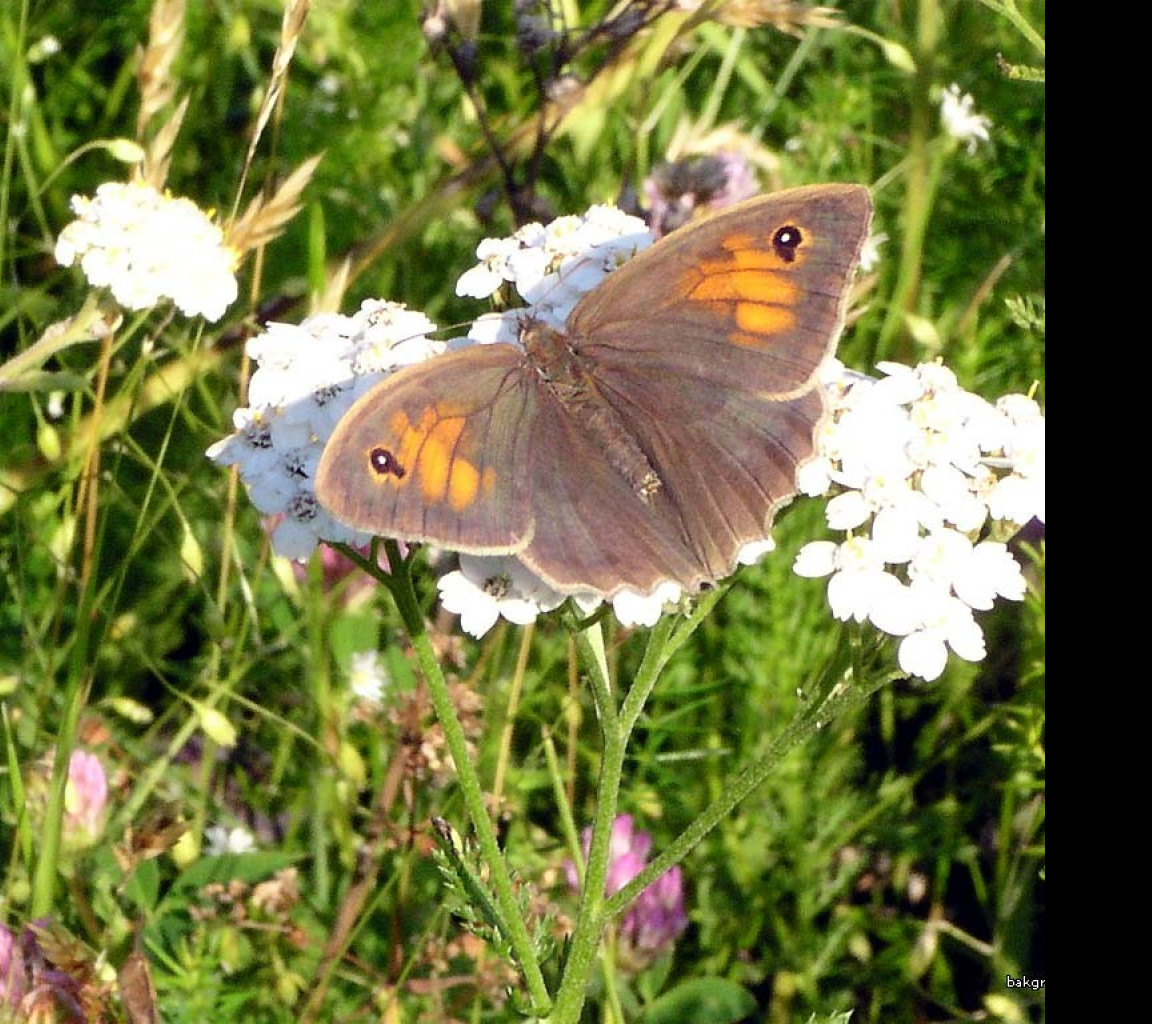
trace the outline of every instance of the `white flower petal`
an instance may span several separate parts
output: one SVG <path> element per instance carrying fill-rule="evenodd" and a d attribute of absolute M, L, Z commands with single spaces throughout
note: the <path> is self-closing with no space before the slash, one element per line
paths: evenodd
<path fill-rule="evenodd" d="M 358 699 L 373 704 L 379 704 L 382 699 L 385 685 L 388 681 L 388 675 L 377 650 L 372 649 L 353 653 L 350 660 L 349 675 L 349 689 Z"/>
<path fill-rule="evenodd" d="M 941 632 L 937 630 L 924 630 L 906 636 L 900 643 L 898 649 L 898 662 L 902 670 L 930 682 L 935 680 L 942 674 L 947 662 L 947 648 Z"/>
<path fill-rule="evenodd" d="M 860 491 L 848 491 L 830 500 L 826 506 L 826 518 L 830 528 L 844 531 L 853 529 L 865 523 L 873 513 L 873 508 Z"/>
<path fill-rule="evenodd" d="M 878 595 L 884 592 L 891 577 L 877 569 L 862 570 L 844 570 L 836 572 L 829 581 L 828 588 L 829 604 L 835 618 L 841 621 L 852 619 L 862 622 L 867 618 L 874 605 Z"/>
<path fill-rule="evenodd" d="M 757 564 L 763 557 L 776 549 L 776 542 L 769 537 L 762 540 L 747 543 L 742 546 L 737 553 L 737 563 L 743 565 Z"/>
<path fill-rule="evenodd" d="M 905 636 L 920 628 L 923 622 L 922 610 L 913 589 L 886 572 L 874 585 L 872 602 L 868 614 L 869 621 L 880 630 L 894 636 Z"/>
<path fill-rule="evenodd" d="M 483 299 L 492 295 L 500 286 L 504 280 L 503 274 L 487 264 L 480 264 L 463 273 L 457 281 L 455 291 L 457 296 Z"/>
<path fill-rule="evenodd" d="M 973 96 L 961 92 L 958 85 L 954 83 L 944 91 L 941 100 L 941 119 L 945 132 L 957 140 L 965 143 L 969 153 L 973 153 L 980 142 L 990 141 L 991 122 L 986 116 L 975 113 Z"/>
<path fill-rule="evenodd" d="M 950 616 L 946 626 L 947 643 L 951 650 L 959 657 L 970 662 L 979 662 L 986 657 L 986 648 L 983 633 L 969 609 L 963 608 L 963 612 L 957 612 Z"/>
<path fill-rule="evenodd" d="M 885 508 L 877 513 L 872 524 L 871 536 L 880 557 L 888 564 L 900 564 L 908 562 L 916 555 L 921 542 L 920 523 L 916 514 L 908 505 Z"/>
<path fill-rule="evenodd" d="M 831 470 L 832 463 L 827 457 L 820 456 L 808 460 L 798 468 L 796 476 L 796 485 L 798 493 L 812 497 L 820 496 L 827 493 L 832 483 Z"/>
<path fill-rule="evenodd" d="M 804 545 L 797 554 L 792 570 L 796 575 L 807 578 L 820 578 L 831 574 L 836 569 L 838 545 L 829 541 L 816 541 Z"/>
<path fill-rule="evenodd" d="M 650 595 L 643 595 L 625 590 L 612 597 L 613 613 L 623 626 L 652 626 L 658 621 L 666 604 L 678 601 L 682 594 L 682 589 L 674 582 L 666 581 L 658 585 Z"/>
<path fill-rule="evenodd" d="M 470 580 L 459 570 L 444 575 L 437 581 L 441 605 L 447 610 L 461 616 L 461 628 L 474 637 L 479 638 L 486 634 L 495 624 L 499 617 L 499 608 L 496 598 Z"/>

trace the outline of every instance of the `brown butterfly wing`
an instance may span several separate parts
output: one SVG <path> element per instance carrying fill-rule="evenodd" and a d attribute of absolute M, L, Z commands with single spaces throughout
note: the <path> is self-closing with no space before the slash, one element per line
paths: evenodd
<path fill-rule="evenodd" d="M 326 446 L 317 474 L 316 493 L 321 503 L 342 522 L 375 535 L 432 543 L 475 554 L 500 554 L 516 552 L 530 539 L 532 498 L 528 469 L 536 433 L 539 393 L 520 351 L 509 345 L 475 346 L 397 371 L 358 400 L 340 422 Z"/>
<path fill-rule="evenodd" d="M 579 351 L 594 362 L 597 391 L 612 406 L 661 479 L 662 489 L 653 510 L 668 518 L 664 531 L 680 535 L 699 571 L 686 584 L 718 578 L 732 571 L 741 546 L 764 538 L 776 510 L 794 495 L 796 466 L 811 456 L 824 403 L 814 375 L 839 339 L 851 280 L 870 223 L 871 205 L 867 190 L 858 186 L 813 186 L 754 199 L 673 234 L 620 269 L 579 303 L 567 323 Z"/>
<path fill-rule="evenodd" d="M 696 582 L 724 577 L 733 570 L 742 546 L 765 538 L 775 512 L 795 494 L 795 468 L 813 453 L 815 432 L 825 410 L 819 387 L 784 401 L 723 388 L 704 380 L 688 390 L 672 380 L 644 381 L 629 375 L 616 375 L 602 391 L 646 452 L 662 481 L 661 502 L 656 508 L 685 539 L 683 543 L 703 570 Z M 651 402 L 659 402 L 663 415 L 654 419 L 646 412 Z"/>
<path fill-rule="evenodd" d="M 833 349 L 842 327 L 848 289 L 871 218 L 871 202 L 866 188 L 854 185 L 822 185 L 789 190 L 752 199 L 672 233 L 620 268 L 580 301 L 568 319 L 567 329 L 579 351 L 594 360 L 607 380 L 617 371 L 652 379 L 672 375 L 686 384 L 703 379 L 728 388 L 784 398 L 808 390 L 818 367 Z"/>
<path fill-rule="evenodd" d="M 534 515 L 531 542 L 517 555 L 529 568 L 560 593 L 593 593 L 607 598 L 625 588 L 647 594 L 662 580 L 675 580 L 692 589 L 708 577 L 706 566 L 699 561 L 664 494 L 650 502 L 643 501 L 621 473 L 611 466 L 599 444 L 554 400 L 541 401 L 537 419 L 538 443 L 532 469 Z"/>

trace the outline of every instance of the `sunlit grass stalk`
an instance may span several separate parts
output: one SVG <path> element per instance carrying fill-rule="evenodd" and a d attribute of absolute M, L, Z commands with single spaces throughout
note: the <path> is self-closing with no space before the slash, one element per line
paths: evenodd
<path fill-rule="evenodd" d="M 576 632 L 576 647 L 585 670 L 598 717 L 602 741 L 601 759 L 592 832 L 577 917 L 553 1011 L 547 1024 L 575 1024 L 579 1019 L 588 989 L 588 982 L 595 967 L 605 920 L 605 886 L 610 860 L 611 831 L 616 814 L 626 746 L 626 739 L 606 668 L 599 623 Z"/>
<path fill-rule="evenodd" d="M 530 624 L 522 630 L 520 647 L 505 710 L 505 718 L 500 738 L 498 754 L 493 786 L 493 794 L 497 805 L 502 797 L 511 748 L 515 722 L 534 634 L 534 626 Z"/>
<path fill-rule="evenodd" d="M 26 48 L 29 0 L 21 0 L 15 34 L 11 34 L 7 42 L 10 55 L 10 78 L 7 109 L 7 129 L 3 155 L 0 161 L 0 224 L 8 225 L 11 193 L 12 171 L 15 160 L 16 146 L 26 133 L 20 129 L 24 128 L 21 99 L 27 78 L 27 68 L 23 58 Z M 9 231 L 3 229 L 0 233 L 0 267 L 7 277 L 7 267 Z"/>
<path fill-rule="evenodd" d="M 56 881 L 60 858 L 63 816 L 71 755 L 74 749 L 80 717 L 85 704 L 91 680 L 87 655 L 90 632 L 84 622 L 79 622 L 77 633 L 73 640 L 72 657 L 63 700 L 63 711 L 57 733 L 53 771 L 33 874 L 30 916 L 36 918 L 50 916 L 54 906 Z M 91 602 L 83 601 L 80 609 L 81 617 L 87 619 Z"/>
<path fill-rule="evenodd" d="M 328 649 L 323 624 L 323 612 L 315 607 L 307 617 L 308 638 L 305 649 L 317 656 L 305 660 L 312 693 L 314 720 L 318 729 L 317 740 L 321 751 L 322 765 L 315 784 L 315 797 L 310 803 L 311 817 L 309 836 L 314 867 L 316 898 L 326 906 L 331 896 L 332 880 L 328 857 L 328 847 L 333 813 L 336 807 L 335 772 L 339 770 L 341 741 L 338 710 L 334 703 L 331 676 L 331 659 L 321 655 Z M 315 606 L 322 588 L 322 566 L 319 559 L 313 559 L 308 589 L 309 601 Z"/>
<path fill-rule="evenodd" d="M 454 763 L 456 778 L 474 830 L 481 856 L 488 867 L 505 935 L 520 966 L 535 1012 L 542 1016 L 549 1012 L 551 1000 L 514 892 L 507 865 L 497 840 L 476 769 L 469 754 L 466 738 L 429 636 L 415 592 L 408 562 L 401 557 L 398 544 L 389 540 L 385 545 L 392 574 L 382 573 L 375 563 L 375 549 L 367 559 L 353 548 L 346 546 L 341 548 L 352 560 L 389 588 L 398 608 L 427 685 L 430 699 Z"/>
<path fill-rule="evenodd" d="M 838 716 L 861 705 L 887 683 L 904 676 L 899 672 L 892 672 L 866 683 L 853 682 L 858 676 L 851 674 L 840 683 L 831 681 L 800 709 L 792 721 L 772 743 L 764 756 L 731 777 L 718 797 L 665 849 L 608 901 L 604 910 L 606 920 L 623 914 L 640 893 L 671 867 L 683 860 L 687 853 L 766 780 L 788 753 Z"/>
<path fill-rule="evenodd" d="M 981 4 L 1006 18 L 1037 51 L 1043 58 L 1046 53 L 1045 39 L 1033 27 L 1020 12 L 1014 0 L 976 0 Z"/>
<path fill-rule="evenodd" d="M 925 236 L 940 170 L 940 155 L 934 155 L 930 145 L 930 126 L 933 114 L 929 93 L 933 78 L 942 17 L 937 0 L 920 0 L 918 9 L 915 62 L 917 69 L 912 83 L 906 182 L 901 253 L 896 280 L 873 353 L 874 360 L 899 358 L 901 353 L 895 350 L 896 338 L 905 325 L 905 315 L 915 308 L 921 278 Z"/>
<path fill-rule="evenodd" d="M 88 451 L 76 496 L 77 508 L 83 508 L 83 539 L 78 576 L 79 600 L 60 725 L 57 734 L 53 771 L 41 834 L 41 842 L 33 872 L 31 911 L 33 917 L 47 916 L 53 908 L 61 847 L 65 799 L 71 755 L 74 749 L 82 710 L 85 705 L 92 678 L 91 640 L 95 632 L 93 616 L 95 600 L 94 568 L 98 563 L 100 537 L 99 524 L 100 502 L 99 473 L 101 445 L 100 424 L 104 409 L 106 389 L 114 337 L 109 333 L 102 341 L 93 412 L 90 419 Z"/>

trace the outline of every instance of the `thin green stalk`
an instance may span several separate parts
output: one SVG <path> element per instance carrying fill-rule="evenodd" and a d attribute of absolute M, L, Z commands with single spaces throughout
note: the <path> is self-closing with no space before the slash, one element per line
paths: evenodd
<path fill-rule="evenodd" d="M 520 965 L 535 1013 L 543 1017 L 551 1009 L 551 1000 L 512 886 L 511 878 L 486 807 L 478 775 L 469 754 L 465 736 L 426 629 L 413 586 L 408 564 L 399 555 L 398 545 L 388 541 L 387 548 L 393 573 L 383 580 L 390 588 L 410 638 L 428 688 L 430 698 L 453 760 L 458 783 L 474 829 L 481 854 L 488 867 L 506 936 Z M 351 549 L 345 549 L 353 559 L 378 577 L 372 560 L 363 558 Z"/>
<path fill-rule="evenodd" d="M 534 626 L 530 624 L 522 630 L 520 648 L 504 715 L 504 721 L 501 733 L 493 785 L 493 794 L 498 805 L 502 798 L 507 768 L 511 755 L 511 747 L 517 714 L 534 633 Z"/>
<path fill-rule="evenodd" d="M 626 742 L 639 717 L 650 694 L 668 661 L 687 641 L 727 591 L 728 587 L 723 585 L 705 593 L 696 598 L 691 611 L 685 617 L 663 616 L 651 632 L 642 663 L 621 705 L 620 716 Z"/>
<path fill-rule="evenodd" d="M 28 0 L 24 0 L 20 5 L 15 36 L 11 41 L 10 53 L 12 62 L 8 106 L 8 127 L 0 172 L 0 224 L 5 225 L 5 230 L 0 231 L 0 269 L 8 278 L 7 259 L 10 189 L 12 171 L 18 139 L 26 125 L 23 120 L 21 97 L 27 78 L 27 70 L 24 60 L 26 47 L 29 6 Z"/>
<path fill-rule="evenodd" d="M 598 625 L 579 631 L 575 638 L 578 652 L 587 671 L 591 690 L 598 714 L 603 744 L 592 835 L 576 922 L 552 1014 L 547 1019 L 548 1024 L 577 1024 L 584 1003 L 590 978 L 595 967 L 600 940 L 605 921 L 605 887 L 610 858 L 611 832 L 616 813 L 625 749 L 625 737 L 602 659 L 602 639 Z"/>
<path fill-rule="evenodd" d="M 331 817 L 335 803 L 333 769 L 340 759 L 339 714 L 333 703 L 329 658 L 315 658 L 308 668 L 318 732 L 317 738 L 322 754 L 322 770 L 316 785 L 316 799 L 311 802 L 311 824 L 309 838 L 315 871 L 314 881 L 317 901 L 322 905 L 327 905 L 333 887 L 328 852 Z M 313 606 L 307 620 L 309 634 L 307 650 L 317 653 L 324 650 L 322 615 L 317 613 L 316 596 L 320 589 L 322 569 L 318 560 L 314 560 L 312 577 L 309 581 L 309 600 Z"/>
<path fill-rule="evenodd" d="M 61 847 L 65 797 L 71 758 L 75 745 L 82 710 L 86 703 L 92 680 L 93 651 L 98 650 L 100 629 L 96 614 L 98 586 L 95 579 L 106 523 L 99 520 L 99 426 L 104 404 L 112 341 L 110 337 L 104 339 L 94 407 L 90 422 L 92 426 L 85 476 L 77 495 L 77 507 L 84 507 L 78 588 L 79 595 L 60 725 L 57 734 L 53 771 L 41 834 L 41 844 L 34 869 L 30 909 L 32 918 L 48 916 L 53 908 Z"/>
<path fill-rule="evenodd" d="M 865 686 L 844 685 L 833 688 L 827 699 L 815 699 L 803 707 L 783 732 L 775 739 L 764 757 L 735 774 L 725 786 L 721 796 L 711 804 L 659 855 L 638 875 L 608 900 L 604 908 L 605 917 L 609 920 L 622 914 L 645 888 L 676 864 L 744 799 L 760 786 L 787 754 L 817 730 L 848 709 L 860 706 L 877 690 L 896 678 L 903 678 L 903 673 L 895 672 Z"/>
<path fill-rule="evenodd" d="M 53 325 L 42 333 L 39 339 L 26 349 L 15 354 L 0 365 L 0 392 L 21 390 L 22 384 L 21 378 L 28 378 L 46 362 L 61 351 L 76 344 L 99 340 L 94 328 L 105 319 L 99 304 L 99 295 L 95 292 L 89 292 L 80 310 L 72 316 Z"/>
<path fill-rule="evenodd" d="M 7 702 L 0 700 L 0 722 L 2 722 L 6 751 L 5 763 L 8 771 L 7 780 L 10 797 L 6 802 L 16 816 L 16 831 L 18 841 L 12 843 L 9 860 L 9 870 L 13 870 L 19 856 L 23 856 L 26 864 L 32 864 L 34 857 L 34 839 L 28 819 L 27 810 L 27 802 L 17 744 Z"/>
<path fill-rule="evenodd" d="M 545 726 L 542 730 L 542 742 L 545 759 L 560 819 L 561 831 L 577 869 L 579 885 L 583 886 L 584 869 L 583 858 L 580 852 L 579 834 L 564 784 L 564 778 L 550 730 Z"/>
<path fill-rule="evenodd" d="M 1045 57 L 1045 40 L 1020 13 L 1014 0 L 977 0 L 983 5 L 1006 18 L 1036 49 L 1041 57 Z"/>
<path fill-rule="evenodd" d="M 929 92 L 935 71 L 935 57 L 941 30 L 941 14 L 937 0 L 919 0 L 915 62 L 916 70 L 912 86 L 902 247 L 896 282 L 874 349 L 871 362 L 899 357 L 893 343 L 905 324 L 905 315 L 915 307 L 921 276 L 924 240 L 931 211 L 934 189 L 931 181 L 929 141 L 931 115 Z"/>
<path fill-rule="evenodd" d="M 625 1024 L 627 1018 L 624 1012 L 616 982 L 617 966 L 617 943 L 615 934 L 609 932 L 605 939 L 603 954 L 601 960 L 605 999 L 605 1024 Z"/>
<path fill-rule="evenodd" d="M 53 772 L 33 875 L 30 914 L 32 919 L 49 916 L 53 908 L 61 845 L 65 796 L 71 757 L 75 744 L 81 713 L 86 703 L 91 680 L 88 649 L 90 634 L 90 601 L 82 599 L 63 706 L 63 714 L 57 734 Z"/>
<path fill-rule="evenodd" d="M 665 615 L 650 630 L 643 660 L 621 705 L 620 717 L 626 741 L 642 711 L 667 661 L 667 651 L 675 623 L 675 616 Z"/>

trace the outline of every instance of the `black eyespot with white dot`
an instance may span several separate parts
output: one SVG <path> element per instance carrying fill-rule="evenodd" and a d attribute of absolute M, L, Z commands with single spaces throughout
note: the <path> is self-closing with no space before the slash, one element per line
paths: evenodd
<path fill-rule="evenodd" d="M 777 256 L 782 260 L 789 263 L 795 261 L 796 251 L 805 240 L 801 230 L 796 225 L 784 225 L 775 232 L 772 239 L 772 246 Z"/>
<path fill-rule="evenodd" d="M 379 476 L 385 476 L 390 475 L 400 479 L 406 475 L 406 469 L 396 458 L 392 452 L 382 447 L 375 447 L 369 454 L 369 463 L 373 472 Z"/>

